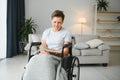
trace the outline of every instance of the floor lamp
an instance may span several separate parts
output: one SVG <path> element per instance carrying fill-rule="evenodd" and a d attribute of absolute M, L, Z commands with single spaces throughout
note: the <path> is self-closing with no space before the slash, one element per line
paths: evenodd
<path fill-rule="evenodd" d="M 86 22 L 86 18 L 79 18 L 79 23 L 81 26 L 80 25 L 81 29 L 81 36 L 83 33 L 83 27 L 85 23 L 86 25 L 87 20 Z"/>

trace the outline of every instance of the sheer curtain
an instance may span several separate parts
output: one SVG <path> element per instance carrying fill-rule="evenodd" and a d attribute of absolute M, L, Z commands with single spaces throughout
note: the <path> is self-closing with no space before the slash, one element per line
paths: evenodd
<path fill-rule="evenodd" d="M 7 0 L 0 0 L 0 59 L 3 58 L 7 57 L 6 56 L 6 16 L 7 4 Z"/>
<path fill-rule="evenodd" d="M 25 15 L 25 1 L 23 0 L 7 0 L 7 58 L 13 57 L 14 56 L 18 54 L 18 50 L 19 46 L 18 48 L 19 43 L 18 38 L 20 36 L 16 35 L 18 34 L 18 30 L 19 30 L 21 25 L 21 21 L 24 19 Z"/>

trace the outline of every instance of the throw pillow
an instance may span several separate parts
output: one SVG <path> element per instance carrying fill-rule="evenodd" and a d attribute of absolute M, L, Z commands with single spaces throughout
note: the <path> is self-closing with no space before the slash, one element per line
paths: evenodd
<path fill-rule="evenodd" d="M 99 48 L 97 49 L 102 50 L 109 50 L 111 48 L 107 45 L 103 44 L 97 47 Z"/>
<path fill-rule="evenodd" d="M 103 42 L 103 41 L 99 39 L 92 39 L 94 40 L 90 40 L 85 43 L 87 44 L 91 47 L 89 48 L 95 48 L 104 43 Z"/>
<path fill-rule="evenodd" d="M 74 46 L 74 48 L 79 49 L 86 49 L 90 47 L 85 43 L 76 43 Z"/>
<path fill-rule="evenodd" d="M 37 34 L 33 34 L 35 35 L 32 35 L 32 38 L 33 42 L 40 42 L 41 40 L 41 36 Z"/>
<path fill-rule="evenodd" d="M 23 48 L 28 51 L 30 48 L 30 44 L 28 43 L 29 44 L 25 44 L 27 45 Z"/>

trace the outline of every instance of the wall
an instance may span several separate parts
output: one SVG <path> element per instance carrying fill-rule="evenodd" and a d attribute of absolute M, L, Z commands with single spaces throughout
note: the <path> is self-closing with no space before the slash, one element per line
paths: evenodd
<path fill-rule="evenodd" d="M 6 26 L 6 4 L 7 0 L 0 0 L 0 58 L 5 58 L 6 56 L 6 33 L 7 35 Z"/>
<path fill-rule="evenodd" d="M 79 18 L 82 17 L 86 17 L 88 23 L 86 24 L 89 25 L 85 30 L 88 29 L 87 33 L 91 33 L 91 30 L 88 30 L 92 28 L 90 27 L 93 27 L 93 14 L 94 14 L 93 10 L 93 6 L 95 2 L 94 0 L 69 0 L 69 2 L 66 0 L 26 0 L 26 16 L 27 18 L 32 17 L 34 18 L 39 27 L 38 31 L 36 32 L 41 33 L 42 33 L 44 29 L 49 28 L 47 27 L 51 27 L 50 18 L 52 12 L 57 9 L 63 10 L 66 16 L 65 15 L 65 20 L 63 26 L 64 27 L 68 29 L 72 32 L 75 32 L 80 33 L 80 26 L 81 25 L 77 24 Z M 79 31 L 76 31 L 77 30 Z"/>
<path fill-rule="evenodd" d="M 109 6 L 108 10 L 111 11 L 119 11 L 120 13 L 120 0 L 108 0 L 110 5 Z"/>
<path fill-rule="evenodd" d="M 50 18 L 51 13 L 55 10 L 58 9 L 63 10 L 66 16 L 65 19 L 63 26 L 64 27 L 68 29 L 73 33 L 80 33 L 80 24 L 78 24 L 78 19 L 81 17 L 85 17 L 87 19 L 87 23 L 88 24 L 84 25 L 83 32 L 83 34 L 92 34 L 95 32 L 92 30 L 94 26 L 94 9 L 93 7 L 96 2 L 96 0 L 68 0 L 70 1 L 66 0 L 26 0 L 26 18 L 33 17 L 33 20 L 34 18 L 39 27 L 37 30 L 37 33 L 42 33 L 46 28 L 51 27 Z M 111 5 L 110 10 L 118 10 L 119 3 L 120 1 L 118 0 L 109 0 Z"/>

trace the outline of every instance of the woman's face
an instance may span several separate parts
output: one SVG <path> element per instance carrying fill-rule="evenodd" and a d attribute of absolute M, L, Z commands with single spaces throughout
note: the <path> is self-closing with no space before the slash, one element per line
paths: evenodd
<path fill-rule="evenodd" d="M 55 31 L 59 31 L 61 29 L 63 22 L 62 18 L 60 17 L 53 17 L 51 21 L 52 23 L 52 25 Z"/>

